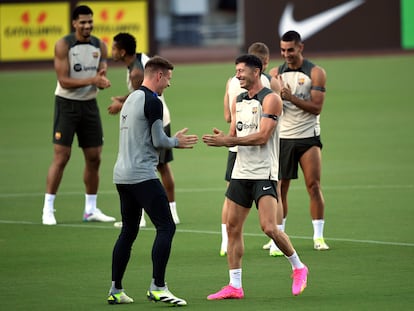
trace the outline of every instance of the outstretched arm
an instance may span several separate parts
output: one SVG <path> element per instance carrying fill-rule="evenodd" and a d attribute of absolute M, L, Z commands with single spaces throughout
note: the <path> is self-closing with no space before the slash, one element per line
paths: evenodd
<path fill-rule="evenodd" d="M 189 128 L 185 128 L 179 131 L 172 137 L 168 137 L 165 133 L 163 127 L 162 120 L 158 119 L 152 125 L 151 129 L 152 139 L 154 147 L 159 148 L 179 148 L 188 149 L 192 148 L 197 142 L 199 138 L 195 135 L 185 135 Z"/>
<path fill-rule="evenodd" d="M 260 131 L 256 133 L 251 134 L 241 137 L 236 137 L 236 121 L 232 120 L 229 134 L 225 135 L 222 131 L 216 128 L 213 129 L 213 134 L 205 134 L 202 138 L 204 143 L 205 143 L 209 146 L 214 146 L 218 147 L 222 146 L 231 147 L 237 145 L 245 146 L 256 145 L 263 145 L 269 140 L 274 130 L 277 125 L 278 119 L 282 112 L 282 102 L 279 96 L 275 93 L 271 93 L 266 96 L 263 101 L 263 116 L 260 121 Z"/>

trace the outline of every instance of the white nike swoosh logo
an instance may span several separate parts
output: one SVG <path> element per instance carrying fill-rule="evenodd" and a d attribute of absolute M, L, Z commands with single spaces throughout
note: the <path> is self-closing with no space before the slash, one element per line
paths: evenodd
<path fill-rule="evenodd" d="M 288 3 L 281 17 L 279 25 L 279 35 L 280 37 L 286 32 L 290 30 L 294 30 L 298 32 L 301 36 L 302 40 L 305 40 L 329 25 L 359 6 L 363 4 L 366 0 L 352 0 L 350 1 L 327 10 L 316 15 L 312 16 L 300 21 L 296 21 L 293 16 L 294 5 L 292 3 Z"/>
<path fill-rule="evenodd" d="M 271 186 L 267 187 L 265 187 L 261 188 L 265 191 L 268 190 L 272 188 Z"/>

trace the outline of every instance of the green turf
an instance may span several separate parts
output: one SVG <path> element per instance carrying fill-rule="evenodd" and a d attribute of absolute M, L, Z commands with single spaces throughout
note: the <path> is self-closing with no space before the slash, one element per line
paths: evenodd
<path fill-rule="evenodd" d="M 227 260 L 218 256 L 220 237 L 220 215 L 225 185 L 223 179 L 227 150 L 223 148 L 209 148 L 200 143 L 192 150 L 174 150 L 175 159 L 172 164 L 176 181 L 177 206 L 182 223 L 178 226 L 166 278 L 172 291 L 187 300 L 192 310 L 362 310 L 412 309 L 414 305 L 414 271 L 412 261 L 414 254 L 414 181 L 413 103 L 410 90 L 414 65 L 412 55 L 361 58 L 321 58 L 313 60 L 326 69 L 328 78 L 325 106 L 321 116 L 323 148 L 323 186 L 326 203 L 326 219 L 325 236 L 332 249 L 327 252 L 312 251 L 312 230 L 302 176 L 292 184 L 287 231 L 302 259 L 310 267 L 309 286 L 300 297 L 291 296 L 290 266 L 284 258 L 271 258 L 260 248 L 267 240 L 259 230 L 257 212 L 253 209 L 245 227 L 246 250 L 243 265 L 243 282 L 246 298 L 240 301 L 207 301 L 206 296 L 228 283 Z M 86 224 L 81 222 L 83 208 L 82 153 L 75 146 L 56 200 L 58 227 L 40 226 L 46 172 L 52 158 L 51 136 L 55 74 L 52 70 L 22 72 L 0 72 L 1 105 L 0 160 L 0 310 L 101 310 L 106 307 L 106 296 L 110 283 L 111 251 L 118 232 L 111 224 Z M 222 114 L 222 100 L 225 82 L 235 71 L 232 63 L 198 65 L 176 65 L 171 86 L 165 93 L 173 121 L 173 131 L 186 127 L 200 136 L 216 127 L 227 130 Z M 112 183 L 112 170 L 117 151 L 118 118 L 105 113 L 111 96 L 126 93 L 125 69 L 117 67 L 108 71 L 113 86 L 99 94 L 105 137 L 98 204 L 106 212 L 119 218 L 118 198 Z M 150 226 L 139 234 L 124 281 L 127 292 L 137 301 L 132 305 L 114 307 L 123 310 L 151 310 L 167 306 L 146 301 L 145 295 L 151 276 L 150 249 L 154 232 Z"/>

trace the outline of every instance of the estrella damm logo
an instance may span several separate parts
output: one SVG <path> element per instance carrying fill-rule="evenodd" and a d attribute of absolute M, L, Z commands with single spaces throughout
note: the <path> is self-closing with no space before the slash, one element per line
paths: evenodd
<path fill-rule="evenodd" d="M 1 47 L 0 54 L 1 60 L 33 60 L 52 59 L 54 54 L 54 46 L 56 41 L 70 31 L 68 18 L 69 14 L 69 4 L 65 3 L 52 4 L 52 3 L 26 3 L 22 4 L 5 4 L 0 6 Z"/>
<path fill-rule="evenodd" d="M 93 35 L 99 38 L 107 44 L 109 57 L 111 50 L 111 46 L 113 41 L 113 37 L 120 32 L 127 32 L 133 35 L 137 41 L 137 51 L 148 53 L 149 51 L 149 34 L 148 11 L 148 0 L 139 0 L 135 1 L 121 1 L 107 2 L 103 1 L 97 2 L 80 2 L 76 5 L 88 5 L 93 11 L 94 26 Z"/>

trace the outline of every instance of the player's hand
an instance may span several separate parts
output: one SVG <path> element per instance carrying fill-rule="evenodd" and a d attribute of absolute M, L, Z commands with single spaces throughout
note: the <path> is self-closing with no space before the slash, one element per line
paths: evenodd
<path fill-rule="evenodd" d="M 175 136 L 178 140 L 178 146 L 175 148 L 180 148 L 189 149 L 193 148 L 193 147 L 198 141 L 198 136 L 196 135 L 186 135 L 188 128 L 183 128 L 182 130 L 178 131 L 175 135 Z"/>
<path fill-rule="evenodd" d="M 216 147 L 225 146 L 225 137 L 224 132 L 216 128 L 213 129 L 213 134 L 206 134 L 202 136 L 202 138 L 203 142 L 209 146 L 214 146 Z"/>
<path fill-rule="evenodd" d="M 289 84 L 285 84 L 281 76 L 279 76 L 279 82 L 281 86 L 281 90 L 280 95 L 283 100 L 291 101 L 292 97 L 292 92 Z"/>
<path fill-rule="evenodd" d="M 106 71 L 105 69 L 101 69 L 94 78 L 94 85 L 96 85 L 99 89 L 103 89 L 108 88 L 111 86 L 111 82 L 110 81 L 106 76 Z"/>
<path fill-rule="evenodd" d="M 111 105 L 107 108 L 109 114 L 114 115 L 120 112 L 122 108 L 123 104 L 119 97 L 111 97 L 111 101 L 112 101 Z"/>

